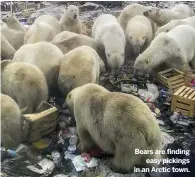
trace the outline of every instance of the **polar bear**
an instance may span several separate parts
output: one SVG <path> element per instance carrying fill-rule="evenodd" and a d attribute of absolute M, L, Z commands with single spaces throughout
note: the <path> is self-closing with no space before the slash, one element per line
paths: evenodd
<path fill-rule="evenodd" d="M 22 25 L 19 21 L 14 14 L 8 14 L 4 17 L 3 17 L 2 21 L 7 24 L 7 26 L 11 27 L 10 28 L 24 32 L 25 31 L 23 26 Z"/>
<path fill-rule="evenodd" d="M 74 32 L 66 31 L 62 31 L 62 32 L 58 34 L 53 38 L 52 42 L 57 42 L 61 41 L 65 39 L 68 39 L 70 37 L 77 36 L 78 34 Z"/>
<path fill-rule="evenodd" d="M 5 60 L 1 62 L 1 85 L 2 93 L 8 95 L 14 99 L 17 103 L 19 105 L 20 109 L 26 108 L 27 107 L 26 113 L 34 113 L 38 107 L 42 102 L 43 101 L 47 101 L 48 97 L 48 89 L 45 77 L 41 70 L 37 67 L 34 65 L 22 62 L 18 62 L 11 60 Z"/>
<path fill-rule="evenodd" d="M 179 69 L 183 71 L 190 70 L 191 70 L 189 63 L 191 63 L 193 69 L 195 66 L 195 29 L 187 25 L 179 25 L 167 33 L 163 32 L 157 35 L 146 50 L 136 58 L 136 60 L 134 64 L 134 68 L 139 69 L 150 69 L 155 68 L 161 64 L 165 62 L 169 67 L 174 67 Z"/>
<path fill-rule="evenodd" d="M 104 57 L 102 56 L 106 54 L 107 64 L 112 74 L 117 74 L 124 63 L 124 57 L 125 59 L 124 52 L 126 43 L 125 36 L 123 30 L 117 20 L 113 15 L 107 14 L 103 14 L 98 17 L 95 21 L 92 28 L 92 37 L 94 38 L 97 45 L 97 49 L 99 54 L 100 54 L 100 57 Z"/>
<path fill-rule="evenodd" d="M 132 95 L 116 92 L 110 92 L 103 87 L 95 84 L 90 83 L 74 89 L 66 96 L 66 104 L 74 114 L 76 121 L 78 134 L 81 142 L 78 145 L 78 149 L 85 152 L 97 145 L 100 149 L 109 154 L 113 154 L 114 158 L 108 163 L 108 167 L 115 172 L 126 173 L 133 169 L 133 167 L 138 165 L 148 167 L 153 164 L 146 164 L 146 159 L 155 159 L 161 157 L 155 153 L 147 154 L 136 154 L 136 149 L 143 150 L 151 150 L 149 151 L 161 150 L 161 134 L 159 126 L 156 119 L 147 105 L 140 99 Z"/>
<path fill-rule="evenodd" d="M 59 22 L 54 16 L 48 15 L 42 15 L 38 17 L 34 22 L 34 24 L 45 23 L 49 25 L 53 30 L 54 34 L 56 35 L 62 31 L 62 29 Z"/>
<path fill-rule="evenodd" d="M 17 50 L 24 44 L 24 38 L 25 32 L 20 31 L 13 29 L 9 27 L 5 24 L 4 23 L 1 27 L 1 32 L 11 45 Z"/>
<path fill-rule="evenodd" d="M 139 53 L 141 53 L 148 47 L 151 42 L 153 38 L 153 35 L 152 26 L 150 22 L 146 17 L 139 15 L 138 15 L 129 20 L 129 21 L 127 25 L 126 31 L 125 33 L 127 45 L 131 52 L 132 54 L 133 52 L 136 57 Z"/>
<path fill-rule="evenodd" d="M 24 38 L 24 44 L 30 44 L 38 42 L 45 41 L 50 42 L 54 37 L 55 36 L 55 32 L 49 24 L 42 22 L 38 22 L 40 23 L 36 23 L 31 26 L 27 31 Z"/>
<path fill-rule="evenodd" d="M 66 54 L 60 62 L 59 72 L 58 79 L 58 85 L 63 95 L 67 95 L 71 90 L 75 88 L 83 85 L 89 83 L 95 83 L 99 84 L 99 78 L 101 70 L 104 66 L 101 65 L 103 62 L 95 50 L 88 46 L 81 46 L 72 50 Z"/>
<path fill-rule="evenodd" d="M 18 105 L 17 104 L 12 98 L 7 95 L 1 93 L 1 141 L 3 145 L 6 149 L 13 149 L 17 147 L 20 143 L 22 139 L 21 134 L 21 112 Z"/>
<path fill-rule="evenodd" d="M 31 44 L 27 44 L 21 47 L 15 54 L 13 60 L 25 62 L 33 64 L 40 68 L 41 70 L 44 74 L 46 78 L 49 89 L 49 93 L 52 94 L 56 91 L 57 83 L 57 78 L 60 58 L 63 57 L 63 54 L 60 49 L 56 46 L 48 42 L 36 42 L 38 43 Z"/>
<path fill-rule="evenodd" d="M 133 3 L 129 5 L 124 8 L 121 12 L 118 18 L 120 24 L 123 30 L 125 31 L 129 20 L 135 16 L 140 15 L 144 16 L 143 13 L 144 12 L 152 8 L 151 6 L 144 6 L 140 4 L 136 3 Z M 153 32 L 154 35 L 156 31 L 156 24 L 152 21 L 151 21 Z"/>
<path fill-rule="evenodd" d="M 7 40 L 4 36 L 4 35 L 1 34 L 1 52 L 0 50 L 1 55 L 1 59 L 12 59 L 16 51 L 13 47 Z"/>
<path fill-rule="evenodd" d="M 76 6 L 72 5 L 69 5 L 66 9 L 64 14 L 63 15 L 60 20 L 60 24 L 62 28 L 63 31 L 69 31 L 74 32 L 80 34 L 81 34 L 82 30 L 82 24 L 80 19 L 79 18 L 79 10 Z"/>
<path fill-rule="evenodd" d="M 173 20 L 168 23 L 167 24 L 163 26 L 158 29 L 155 35 L 156 37 L 159 33 L 164 32 L 168 32 L 174 28 L 175 27 L 181 25 L 188 25 L 194 28 L 195 30 L 195 16 L 191 16 L 193 17 L 189 17 L 184 19 Z"/>
<path fill-rule="evenodd" d="M 93 48 L 94 50 L 98 49 L 96 47 L 96 43 L 94 39 L 85 35 L 81 34 L 73 33 L 75 32 L 64 31 L 55 36 L 52 41 L 52 44 L 54 44 L 60 48 L 63 53 L 64 54 L 65 54 L 70 51 L 77 47 L 81 46 L 86 45 Z"/>
<path fill-rule="evenodd" d="M 193 9 L 192 9 L 187 5 L 183 4 L 179 4 L 170 9 L 160 9 L 156 7 L 152 7 L 151 9 L 144 12 L 143 14 L 147 17 L 149 18 L 157 24 L 157 26 L 162 26 L 168 23 L 172 20 L 177 19 L 183 19 L 194 15 Z"/>

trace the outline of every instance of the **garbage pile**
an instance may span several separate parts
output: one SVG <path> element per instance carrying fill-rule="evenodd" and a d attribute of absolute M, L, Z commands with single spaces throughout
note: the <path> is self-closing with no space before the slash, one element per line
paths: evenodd
<path fill-rule="evenodd" d="M 170 177 L 175 174 L 161 172 L 161 173 L 152 172 L 148 173 L 136 173 L 124 175 L 114 173 L 106 167 L 106 162 L 111 158 L 102 153 L 100 149 L 94 149 L 87 153 L 82 153 L 78 152 L 76 145 L 79 140 L 79 138 L 76 132 L 76 124 L 73 116 L 64 104 L 64 100 L 54 98 L 49 101 L 49 103 L 58 108 L 60 113 L 57 130 L 51 134 L 33 143 L 33 145 L 24 152 L 25 146 L 16 151 L 10 150 L 5 150 L 2 146 L 1 150 L 2 158 L 2 172 L 3 176 L 13 176 L 14 174 L 18 176 L 48 176 L 63 177 L 67 176 L 74 177 L 81 176 L 98 177 L 98 175 L 104 177 L 139 177 L 153 177 L 164 176 L 166 175 Z M 102 83 L 107 88 L 112 91 L 118 91 L 135 95 L 140 98 L 149 106 L 156 118 L 162 130 L 162 141 L 163 149 L 165 150 L 169 148 L 174 149 L 192 149 L 187 157 L 190 158 L 190 166 L 194 161 L 194 149 L 193 151 L 195 136 L 195 119 L 181 115 L 180 113 L 170 111 L 171 99 L 171 94 L 167 88 L 158 85 L 158 84 L 148 73 L 142 74 L 124 74 L 122 71 L 119 77 L 110 79 L 108 74 L 103 76 Z M 167 155 L 167 158 L 172 158 L 172 155 Z M 162 164 L 166 167 L 170 164 Z M 171 164 L 173 166 L 177 166 L 179 164 Z M 176 155 L 181 158 L 181 154 Z M 184 155 L 182 158 L 186 158 Z"/>

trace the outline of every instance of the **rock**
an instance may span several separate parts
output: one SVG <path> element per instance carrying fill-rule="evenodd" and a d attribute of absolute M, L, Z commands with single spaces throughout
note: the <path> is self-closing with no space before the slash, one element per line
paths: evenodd
<path fill-rule="evenodd" d="M 81 11 L 91 10 L 95 10 L 100 7 L 100 5 L 90 2 L 86 2 L 85 4 L 79 7 Z"/>
<path fill-rule="evenodd" d="M 29 8 L 31 9 L 27 9 L 23 10 L 21 15 L 26 18 L 30 16 L 31 14 L 36 12 L 36 9 L 34 8 Z"/>

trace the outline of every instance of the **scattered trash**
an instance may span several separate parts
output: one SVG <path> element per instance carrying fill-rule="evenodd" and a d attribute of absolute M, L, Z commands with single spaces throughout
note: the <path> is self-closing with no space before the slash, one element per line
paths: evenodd
<path fill-rule="evenodd" d="M 131 84 L 123 84 L 121 81 L 121 92 L 129 93 L 136 92 L 137 92 L 138 88 L 137 90 L 137 85 Z"/>
<path fill-rule="evenodd" d="M 77 156 L 72 160 L 72 164 L 73 163 L 75 167 L 77 172 L 84 171 L 87 167 L 90 168 L 96 167 L 98 165 L 98 161 L 94 158 L 90 158 L 92 159 L 88 162 L 85 162 L 85 159 L 80 155 L 78 156 Z"/>
<path fill-rule="evenodd" d="M 165 132 L 160 132 L 162 133 L 161 136 L 161 140 L 163 149 L 166 149 L 167 145 L 174 142 L 174 138 L 167 133 Z"/>
<path fill-rule="evenodd" d="M 44 159 L 42 160 L 38 163 L 42 168 L 43 169 L 39 169 L 32 165 L 27 166 L 27 168 L 34 172 L 41 174 L 45 173 L 43 174 L 49 174 L 47 175 L 51 174 L 54 169 L 55 165 L 53 161 L 46 159 Z"/>

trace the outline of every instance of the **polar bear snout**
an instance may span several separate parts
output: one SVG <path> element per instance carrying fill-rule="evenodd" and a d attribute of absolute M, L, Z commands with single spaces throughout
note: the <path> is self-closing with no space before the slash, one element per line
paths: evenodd
<path fill-rule="evenodd" d="M 144 16 L 148 16 L 149 14 L 149 12 L 150 10 L 143 12 Z"/>
<path fill-rule="evenodd" d="M 7 17 L 3 17 L 2 20 L 5 24 L 7 20 Z"/>
<path fill-rule="evenodd" d="M 77 17 L 76 13 L 73 17 L 75 20 Z"/>
<path fill-rule="evenodd" d="M 141 48 L 142 47 L 138 45 L 134 47 L 133 50 L 134 54 L 137 55 L 140 53 Z"/>

